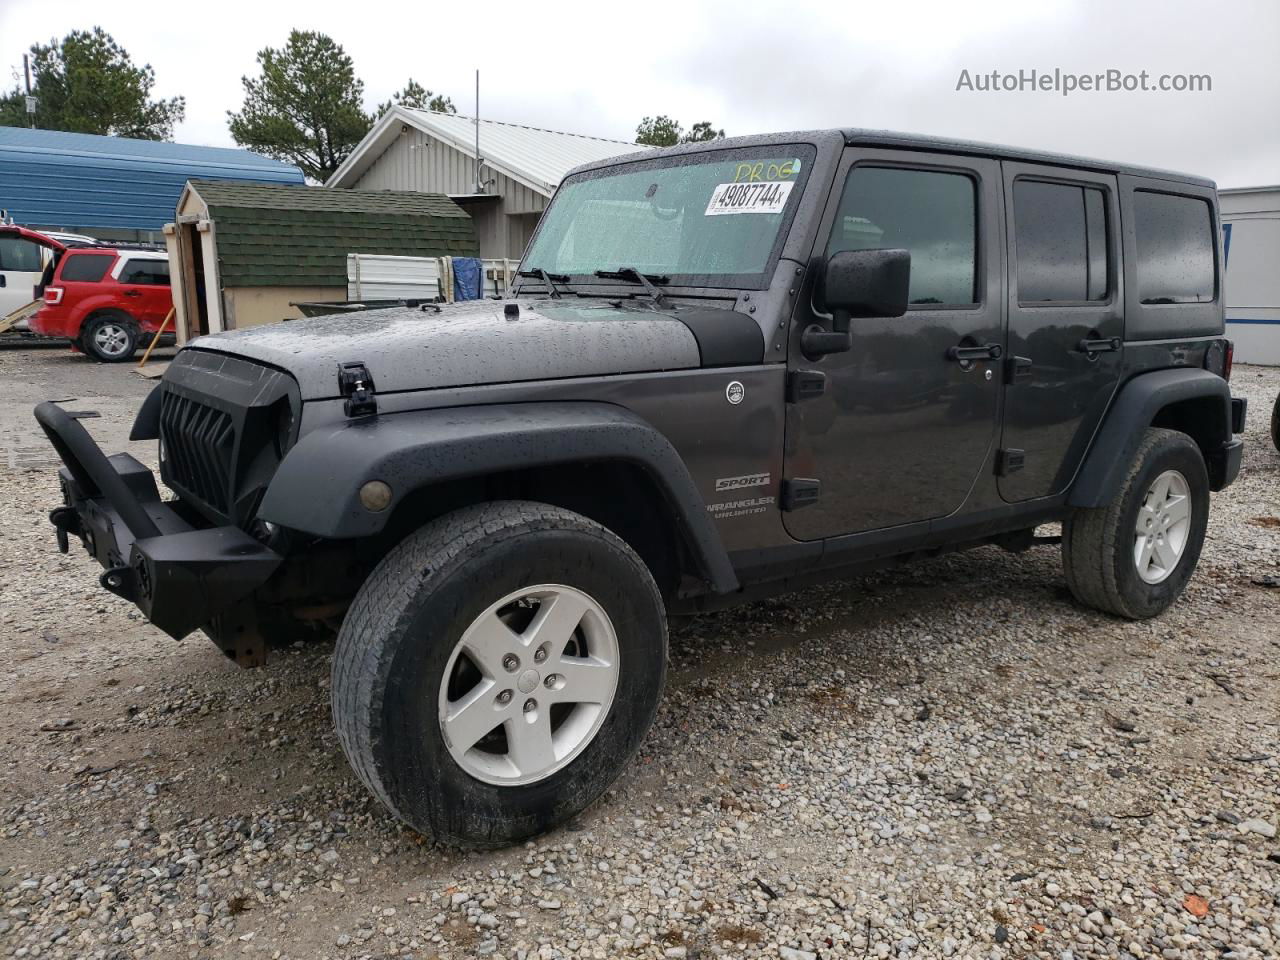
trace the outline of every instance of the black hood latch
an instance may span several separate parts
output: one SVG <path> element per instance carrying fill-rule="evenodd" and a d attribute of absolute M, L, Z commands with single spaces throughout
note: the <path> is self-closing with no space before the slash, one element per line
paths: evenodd
<path fill-rule="evenodd" d="M 350 418 L 376 415 L 378 411 L 375 385 L 371 375 L 364 363 L 358 361 L 338 364 L 339 393 L 345 398 L 344 407 L 345 415 Z"/>

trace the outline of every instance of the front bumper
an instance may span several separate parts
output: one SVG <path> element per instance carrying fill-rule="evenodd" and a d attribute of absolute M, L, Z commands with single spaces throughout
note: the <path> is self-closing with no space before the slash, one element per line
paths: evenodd
<path fill-rule="evenodd" d="M 61 552 L 68 552 L 70 535 L 78 536 L 88 552 L 106 569 L 99 580 L 104 588 L 136 604 L 149 621 L 174 638 L 181 638 L 212 621 L 265 583 L 282 561 L 281 556 L 235 526 L 195 527 L 160 497 L 153 473 L 127 453 L 107 457 L 77 419 L 84 414 L 71 414 L 49 401 L 36 406 L 35 416 L 64 463 L 59 473 L 65 502 L 50 514 Z"/>

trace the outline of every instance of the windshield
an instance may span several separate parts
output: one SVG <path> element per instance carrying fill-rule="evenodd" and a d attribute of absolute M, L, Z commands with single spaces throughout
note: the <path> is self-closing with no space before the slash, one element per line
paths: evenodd
<path fill-rule="evenodd" d="M 565 182 L 558 191 L 522 263 L 526 269 L 542 269 L 553 275 L 592 277 L 596 271 L 615 271 L 624 266 L 683 285 L 750 287 L 764 286 L 764 274 L 779 252 L 816 152 L 808 145 L 722 150 L 588 171 Z"/>

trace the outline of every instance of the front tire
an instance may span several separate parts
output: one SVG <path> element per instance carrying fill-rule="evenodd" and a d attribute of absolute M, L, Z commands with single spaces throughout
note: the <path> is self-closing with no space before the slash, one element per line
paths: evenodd
<path fill-rule="evenodd" d="M 119 311 L 105 311 L 90 318 L 85 322 L 79 341 L 83 351 L 99 362 L 108 363 L 124 362 L 132 358 L 136 352 L 139 336 L 138 327 L 131 317 Z"/>
<path fill-rule="evenodd" d="M 360 590 L 340 630 L 331 673 L 334 722 L 348 760 L 364 784 L 403 822 L 441 841 L 473 846 L 506 845 L 556 826 L 585 808 L 610 785 L 638 748 L 655 715 L 666 669 L 665 607 L 649 570 L 630 547 L 601 525 L 570 511 L 538 503 L 513 501 L 472 506 L 441 517 L 405 539 L 383 559 Z"/>
<path fill-rule="evenodd" d="M 1191 437 L 1172 429 L 1148 428 L 1116 498 L 1107 507 L 1075 509 L 1063 524 L 1063 560 L 1068 585 L 1077 599 L 1088 606 L 1129 619 L 1146 619 L 1160 614 L 1179 597 L 1195 569 L 1205 537 L 1209 505 L 1209 482 L 1202 453 Z"/>

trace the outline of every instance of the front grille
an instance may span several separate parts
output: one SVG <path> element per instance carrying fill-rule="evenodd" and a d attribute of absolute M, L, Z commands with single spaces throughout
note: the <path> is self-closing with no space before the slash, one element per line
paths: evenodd
<path fill-rule="evenodd" d="M 167 480 L 181 492 L 195 497 L 223 515 L 231 512 L 231 483 L 235 442 L 235 427 L 231 414 L 166 389 L 161 402 L 160 427 Z"/>

